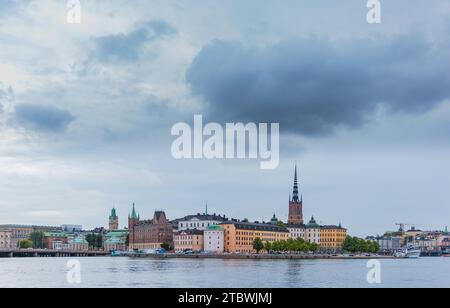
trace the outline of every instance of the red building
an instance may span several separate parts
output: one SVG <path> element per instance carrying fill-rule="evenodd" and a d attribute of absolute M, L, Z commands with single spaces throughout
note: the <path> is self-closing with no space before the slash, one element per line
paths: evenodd
<path fill-rule="evenodd" d="M 138 250 L 159 249 L 163 243 L 173 244 L 173 230 L 172 225 L 168 220 L 164 212 L 162 211 L 156 211 L 152 220 L 143 220 L 141 221 L 135 210 L 135 206 L 133 204 L 133 211 L 129 218 L 129 230 L 130 234 L 129 245 L 130 249 Z"/>

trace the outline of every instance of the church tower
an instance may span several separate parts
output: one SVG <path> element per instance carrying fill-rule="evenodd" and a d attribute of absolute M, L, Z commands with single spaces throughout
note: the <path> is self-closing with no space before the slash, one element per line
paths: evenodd
<path fill-rule="evenodd" d="M 111 212 L 111 214 L 109 218 L 109 229 L 110 231 L 114 231 L 119 229 L 119 221 L 118 217 L 116 213 L 116 209 L 114 207 Z"/>
<path fill-rule="evenodd" d="M 129 246 L 132 250 L 134 248 L 134 244 L 136 241 L 135 230 L 134 230 L 136 225 L 140 220 L 140 218 L 138 214 L 136 212 L 135 205 L 133 202 L 133 206 L 131 215 L 128 216 L 128 220 L 129 240 Z"/>
<path fill-rule="evenodd" d="M 295 166 L 295 173 L 294 180 L 293 193 L 292 200 L 290 197 L 289 204 L 289 211 L 288 224 L 293 225 L 300 225 L 304 224 L 303 215 L 303 201 L 302 196 L 299 197 L 298 179 L 297 172 L 297 166 Z"/>

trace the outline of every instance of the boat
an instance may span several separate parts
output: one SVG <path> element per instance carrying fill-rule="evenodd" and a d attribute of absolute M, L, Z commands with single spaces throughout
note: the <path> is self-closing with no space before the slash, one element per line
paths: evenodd
<path fill-rule="evenodd" d="M 416 248 L 413 246 L 409 246 L 404 249 L 395 253 L 395 257 L 400 258 L 416 259 L 420 258 L 421 254 L 421 250 Z"/>
<path fill-rule="evenodd" d="M 412 259 L 416 259 L 420 258 L 421 254 L 421 250 L 413 247 L 414 248 L 407 248 L 406 253 L 406 258 Z"/>

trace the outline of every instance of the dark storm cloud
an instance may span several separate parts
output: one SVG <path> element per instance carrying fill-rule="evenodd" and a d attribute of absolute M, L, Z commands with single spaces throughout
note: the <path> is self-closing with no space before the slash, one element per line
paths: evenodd
<path fill-rule="evenodd" d="M 95 57 L 102 62 L 133 62 L 138 60 L 142 48 L 145 44 L 155 40 L 175 33 L 175 31 L 168 23 L 161 21 L 153 21 L 142 24 L 134 30 L 126 34 L 118 34 L 95 38 L 96 48 L 97 46 Z"/>
<path fill-rule="evenodd" d="M 15 117 L 17 122 L 21 125 L 27 128 L 47 132 L 60 132 L 65 131 L 70 123 L 76 119 L 72 114 L 67 111 L 51 106 L 45 106 L 26 104 L 22 104 L 15 107 Z"/>
<path fill-rule="evenodd" d="M 235 43 L 216 41 L 203 49 L 197 56 L 188 70 L 186 78 L 194 94 L 202 96 L 208 104 L 208 112 L 212 120 L 231 121 L 280 122 L 283 130 L 306 135 L 317 135 L 330 133 L 337 127 L 358 128 L 371 118 L 379 106 L 384 106 L 388 111 L 395 112 L 420 113 L 429 110 L 450 96 L 450 79 L 448 73 L 450 69 L 448 53 L 429 43 L 422 35 L 408 35 L 392 39 L 354 40 L 350 42 L 337 44 L 333 42 L 314 38 L 290 40 L 262 49 L 249 49 Z"/>

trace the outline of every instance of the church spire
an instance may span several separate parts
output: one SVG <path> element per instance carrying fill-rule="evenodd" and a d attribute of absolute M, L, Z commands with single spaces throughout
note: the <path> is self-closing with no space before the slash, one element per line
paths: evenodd
<path fill-rule="evenodd" d="M 131 219 L 135 219 L 139 220 L 139 218 L 137 214 L 136 213 L 135 207 L 135 203 L 133 203 L 133 207 L 131 215 Z"/>
<path fill-rule="evenodd" d="M 295 175 L 294 179 L 293 194 L 293 201 L 295 202 L 299 202 L 299 195 L 298 182 L 297 165 L 295 165 Z"/>

